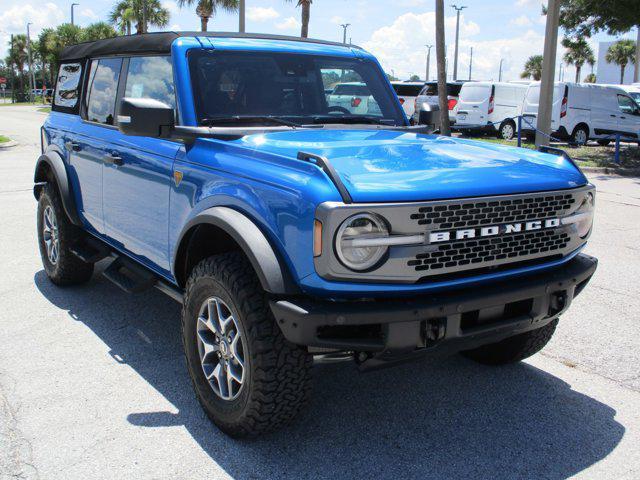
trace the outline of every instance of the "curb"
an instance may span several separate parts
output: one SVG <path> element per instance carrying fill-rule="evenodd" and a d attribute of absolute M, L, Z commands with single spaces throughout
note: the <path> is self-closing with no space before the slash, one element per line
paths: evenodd
<path fill-rule="evenodd" d="M 596 173 L 613 175 L 628 176 L 640 176 L 640 168 L 631 168 L 631 169 L 615 167 L 587 167 L 589 166 L 582 167 L 581 165 L 580 169 L 584 172 L 589 173 Z"/>
<path fill-rule="evenodd" d="M 8 142 L 0 143 L 0 150 L 4 149 L 8 149 L 14 147 L 18 145 L 18 142 L 14 141 L 15 140 L 11 140 Z"/>

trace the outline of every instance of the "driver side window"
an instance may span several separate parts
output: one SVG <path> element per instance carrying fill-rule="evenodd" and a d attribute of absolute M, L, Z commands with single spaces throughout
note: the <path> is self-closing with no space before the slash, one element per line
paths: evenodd
<path fill-rule="evenodd" d="M 623 95 L 618 95 L 618 102 L 619 108 L 622 113 L 634 115 L 639 115 L 640 111 L 638 105 L 630 97 Z"/>

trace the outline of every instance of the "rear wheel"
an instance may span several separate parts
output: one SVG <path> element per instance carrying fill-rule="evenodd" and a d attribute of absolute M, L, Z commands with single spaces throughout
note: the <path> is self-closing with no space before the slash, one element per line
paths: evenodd
<path fill-rule="evenodd" d="M 465 356 L 480 363 L 490 365 L 499 365 L 517 362 L 529 357 L 540 351 L 549 341 L 555 331 L 558 322 L 558 318 L 541 328 L 510 337 L 499 342 L 482 346 L 478 348 L 461 352 Z"/>
<path fill-rule="evenodd" d="M 589 138 L 589 129 L 585 124 L 580 124 L 575 127 L 572 133 L 571 137 L 571 141 L 579 145 L 584 145 L 588 142 Z"/>
<path fill-rule="evenodd" d="M 187 283 L 182 318 L 183 344 L 189 371 L 197 397 L 207 415 L 221 430 L 233 437 L 254 436 L 279 427 L 293 419 L 307 402 L 310 390 L 312 358 L 307 352 L 285 340 L 268 306 L 267 298 L 250 264 L 243 255 L 234 252 L 210 257 L 200 262 L 194 269 Z"/>
<path fill-rule="evenodd" d="M 516 133 L 516 127 L 514 122 L 510 120 L 503 122 L 500 126 L 498 132 L 498 138 L 506 140 L 512 140 Z"/>
<path fill-rule="evenodd" d="M 70 247 L 81 240 L 86 234 L 79 228 L 71 223 L 65 213 L 58 192 L 50 183 L 43 187 L 39 197 L 37 216 L 37 224 L 39 248 L 44 269 L 50 280 L 57 285 L 72 285 L 84 283 L 92 277 L 94 265 L 83 261 L 70 251 Z"/>

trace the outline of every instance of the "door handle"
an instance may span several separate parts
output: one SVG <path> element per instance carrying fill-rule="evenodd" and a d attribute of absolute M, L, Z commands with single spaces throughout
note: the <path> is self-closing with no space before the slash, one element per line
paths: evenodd
<path fill-rule="evenodd" d="M 117 166 L 122 166 L 124 163 L 123 159 L 114 152 L 115 153 L 106 154 L 104 157 L 104 162 L 108 164 L 111 164 Z"/>
<path fill-rule="evenodd" d="M 612 114 L 610 114 L 610 117 L 616 118 L 616 115 Z"/>
<path fill-rule="evenodd" d="M 622 119 L 626 119 L 626 117 L 625 116 L 621 116 L 618 118 Z"/>
<path fill-rule="evenodd" d="M 81 147 L 79 143 L 69 141 L 65 143 L 66 148 L 71 151 L 75 151 L 76 152 L 81 150 Z"/>

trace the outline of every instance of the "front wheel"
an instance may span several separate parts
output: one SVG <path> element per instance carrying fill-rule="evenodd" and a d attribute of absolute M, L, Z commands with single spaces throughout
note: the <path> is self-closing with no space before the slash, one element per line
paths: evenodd
<path fill-rule="evenodd" d="M 517 362 L 527 358 L 538 352 L 548 343 L 556 329 L 558 319 L 555 319 L 548 324 L 540 328 L 510 337 L 499 342 L 482 346 L 475 349 L 460 352 L 465 356 L 482 364 L 491 365 L 499 365 Z"/>
<path fill-rule="evenodd" d="M 278 428 L 293 419 L 307 402 L 310 391 L 312 358 L 307 352 L 285 340 L 269 308 L 266 296 L 250 263 L 240 253 L 234 252 L 210 257 L 199 263 L 194 269 L 187 283 L 182 316 L 182 331 L 185 356 L 196 395 L 206 414 L 223 431 L 233 437 L 253 436 Z"/>

